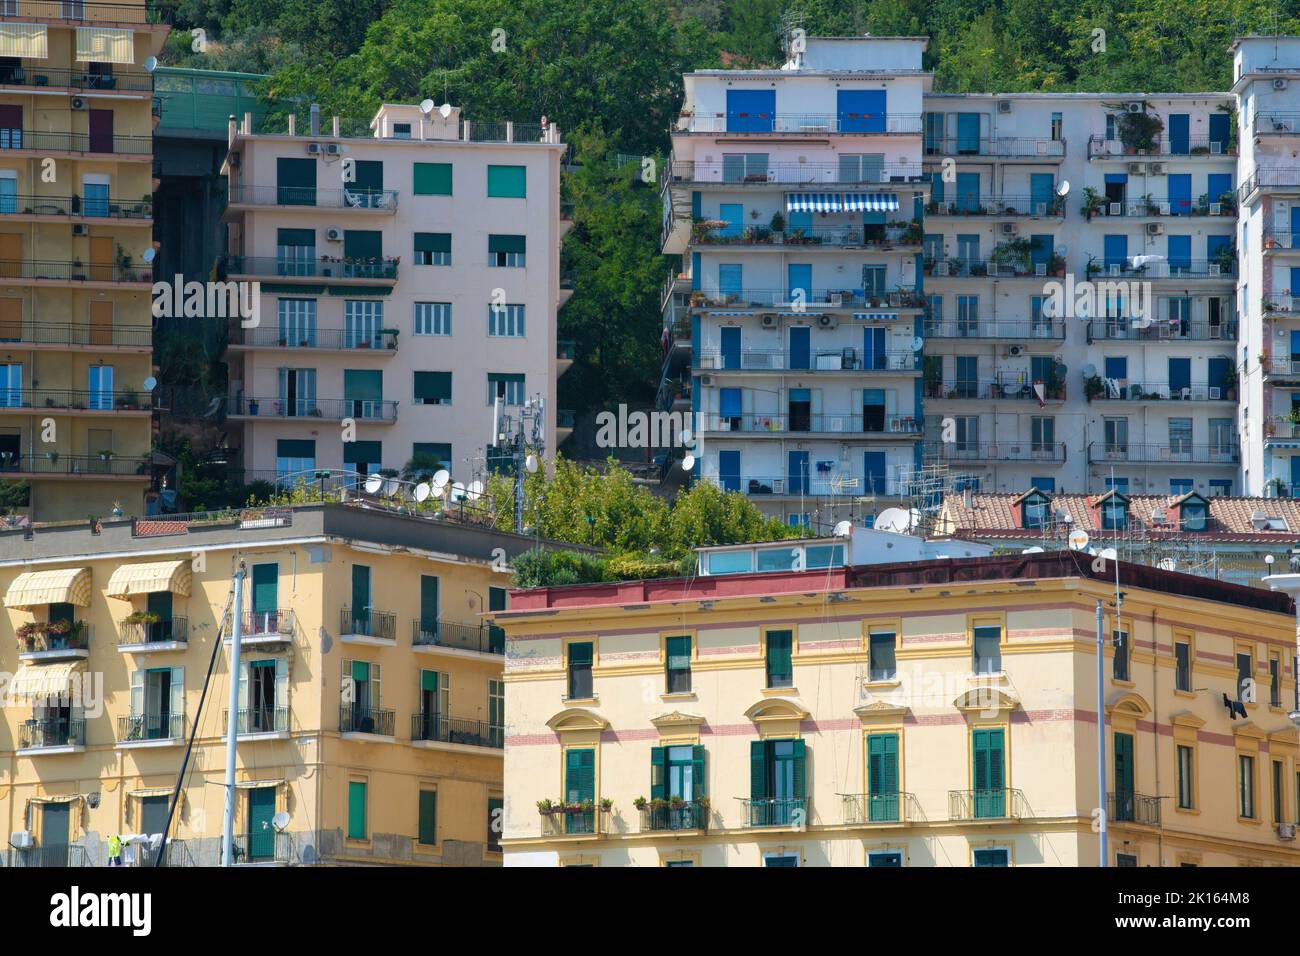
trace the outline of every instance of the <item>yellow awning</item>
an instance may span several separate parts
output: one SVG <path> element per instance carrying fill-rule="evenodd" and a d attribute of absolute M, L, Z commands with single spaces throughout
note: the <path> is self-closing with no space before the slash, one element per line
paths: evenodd
<path fill-rule="evenodd" d="M 14 579 L 5 595 L 4 606 L 14 609 L 30 610 L 35 607 L 55 603 L 68 603 L 84 607 L 90 605 L 91 587 L 91 572 L 89 568 L 67 568 L 23 573 Z"/>
<path fill-rule="evenodd" d="M 134 64 L 133 32 L 128 29 L 96 27 L 78 27 L 76 33 L 76 60 L 125 64 Z"/>
<path fill-rule="evenodd" d="M 106 591 L 109 597 L 123 599 L 136 595 L 167 591 L 183 596 L 190 596 L 192 576 L 191 565 L 188 560 L 125 565 L 118 567 L 111 576 Z"/>
<path fill-rule="evenodd" d="M 48 59 L 48 33 L 46 24 L 0 23 L 0 56 L 34 59 Z"/>
<path fill-rule="evenodd" d="M 11 696 L 17 698 L 48 697 L 73 697 L 74 684 L 80 685 L 80 675 L 87 672 L 87 661 L 83 659 L 70 661 L 48 664 L 27 664 L 20 669 L 9 684 L 8 691 Z"/>

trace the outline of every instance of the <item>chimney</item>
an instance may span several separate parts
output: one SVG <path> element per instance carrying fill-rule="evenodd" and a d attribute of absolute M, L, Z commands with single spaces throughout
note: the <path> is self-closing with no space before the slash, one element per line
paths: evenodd
<path fill-rule="evenodd" d="M 310 107 L 310 136 L 315 137 L 320 136 L 320 120 L 321 116 L 319 104 L 312 103 Z"/>
<path fill-rule="evenodd" d="M 963 491 L 963 501 L 964 507 L 968 510 L 973 510 L 973 491 L 969 484 L 967 484 Z"/>
<path fill-rule="evenodd" d="M 336 138 L 340 137 L 341 125 L 341 121 L 339 116 L 336 115 L 332 117 L 332 135 Z"/>

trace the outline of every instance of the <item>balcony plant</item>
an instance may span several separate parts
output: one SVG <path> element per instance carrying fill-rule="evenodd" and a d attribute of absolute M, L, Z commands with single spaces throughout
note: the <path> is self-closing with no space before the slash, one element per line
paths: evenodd
<path fill-rule="evenodd" d="M 1104 390 L 1104 383 L 1099 375 L 1093 374 L 1085 379 L 1084 385 L 1085 397 L 1090 402 L 1101 395 Z"/>
<path fill-rule="evenodd" d="M 782 212 L 778 211 L 771 218 L 769 225 L 770 230 L 774 234 L 779 234 L 784 233 L 786 226 L 786 220 Z"/>
<path fill-rule="evenodd" d="M 1156 115 L 1145 112 L 1130 112 L 1126 109 L 1117 116 L 1116 123 L 1120 140 L 1127 154 L 1144 153 L 1155 149 L 1160 135 L 1164 129 L 1163 121 Z"/>
<path fill-rule="evenodd" d="M 19 626 L 16 630 L 16 634 L 19 650 L 32 651 L 35 646 L 36 638 L 46 634 L 48 627 L 44 622 L 29 622 Z"/>
<path fill-rule="evenodd" d="M 98 455 L 101 460 L 106 462 L 112 460 L 114 453 L 110 450 L 99 450 Z"/>

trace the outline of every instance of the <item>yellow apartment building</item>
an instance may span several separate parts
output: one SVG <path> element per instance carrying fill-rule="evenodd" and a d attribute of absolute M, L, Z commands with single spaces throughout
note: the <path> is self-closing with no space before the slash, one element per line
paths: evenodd
<path fill-rule="evenodd" d="M 57 2 L 50 0 L 12 0 L 3 5 L 0 26 L 0 479 L 29 482 L 28 513 L 40 520 L 59 520 L 109 512 L 117 501 L 127 514 L 143 513 L 143 494 L 150 479 L 151 415 L 151 300 L 152 198 L 153 80 L 146 63 L 161 50 L 169 29 L 161 16 L 167 10 L 143 3 Z"/>
<path fill-rule="evenodd" d="M 1289 596 L 1127 563 L 1120 565 L 1122 608 L 1116 617 L 1114 565 L 1094 571 L 1091 556 L 1068 552 L 919 560 L 886 564 L 848 563 L 842 538 L 701 550 L 701 574 L 691 579 L 512 590 L 509 611 L 492 617 L 507 633 L 505 864 L 542 866 L 1095 866 L 1098 862 L 1096 607 L 1105 614 L 1104 729 L 1110 866 L 1300 865 L 1295 830 L 1300 801 L 1300 754 L 1289 712 L 1295 708 L 1296 624 Z"/>
<path fill-rule="evenodd" d="M 101 865 L 112 833 L 146 836 L 163 832 L 189 735 L 198 727 L 171 827 L 167 865 L 215 865 L 219 858 L 224 802 L 225 744 L 231 676 L 227 650 L 234 571 L 244 567 L 238 700 L 236 843 L 242 864 L 497 865 L 502 858 L 492 816 L 501 803 L 504 730 L 503 635 L 480 620 L 482 611 L 506 606 L 506 562 L 533 542 L 483 528 L 358 505 L 333 503 L 185 518 L 121 520 L 0 531 L 0 670 L 9 673 L 0 732 L 0 819 L 13 838 L 7 865 Z M 133 862 L 148 863 L 151 850 L 132 844 Z M 215 667 L 200 714 L 200 699 L 215 651 Z"/>

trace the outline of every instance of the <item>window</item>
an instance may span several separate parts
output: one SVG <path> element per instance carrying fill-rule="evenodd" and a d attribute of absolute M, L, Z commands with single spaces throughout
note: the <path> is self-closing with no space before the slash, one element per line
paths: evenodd
<path fill-rule="evenodd" d="M 978 728 L 971 731 L 971 751 L 973 763 L 972 781 L 973 785 L 971 815 L 977 819 L 1005 817 L 1007 810 L 1007 798 L 1005 770 L 1005 736 L 1003 728 Z"/>
<path fill-rule="evenodd" d="M 798 739 L 751 740 L 751 792 L 749 826 L 784 826 L 800 820 L 804 806 L 806 771 L 806 750 L 805 741 Z"/>
<path fill-rule="evenodd" d="M 1040 455 L 1052 455 L 1055 450 L 1055 421 L 1053 416 L 1033 416 L 1031 420 L 1031 433 L 1032 451 Z"/>
<path fill-rule="evenodd" d="M 895 733 L 870 734 L 867 740 L 868 786 L 866 819 L 870 822 L 897 822 L 901 819 L 899 801 L 899 735 Z"/>
<path fill-rule="evenodd" d="M 505 694 L 503 681 L 489 680 L 488 711 L 489 739 L 492 746 L 500 748 L 504 746 L 504 732 L 505 728 L 504 717 Z"/>
<path fill-rule="evenodd" d="M 526 198 L 526 167 L 517 165 L 489 165 L 487 171 L 487 193 L 488 197 L 513 198 Z"/>
<path fill-rule="evenodd" d="M 705 795 L 704 761 L 706 756 L 702 745 L 680 745 L 676 746 L 656 746 L 651 749 L 651 798 L 661 800 L 678 800 L 692 803 Z M 655 829 L 696 829 L 701 821 L 690 816 L 679 819 L 654 819 Z"/>
<path fill-rule="evenodd" d="M 784 853 L 782 854 L 764 854 L 764 866 L 767 867 L 799 868 L 799 855 L 796 853 Z"/>
<path fill-rule="evenodd" d="M 452 310 L 451 303 L 443 302 L 415 302 L 414 307 L 414 323 L 413 327 L 415 335 L 451 335 L 452 329 Z"/>
<path fill-rule="evenodd" d="M 380 331 L 383 326 L 383 302 L 372 300 L 345 300 L 345 342 L 347 348 L 382 348 L 383 344 Z"/>
<path fill-rule="evenodd" d="M 1056 491 L 1055 477 L 1047 476 L 1033 476 L 1030 480 L 1030 486 L 1050 494 Z"/>
<path fill-rule="evenodd" d="M 525 306 L 521 304 L 510 304 L 504 305 L 488 304 L 488 335 L 492 337 L 523 337 L 525 333 Z"/>
<path fill-rule="evenodd" d="M 1129 636 L 1126 631 L 1114 630 L 1112 636 L 1114 653 L 1113 660 L 1113 679 L 1120 681 L 1130 681 L 1129 656 Z"/>
<path fill-rule="evenodd" d="M 1238 700 L 1247 703 L 1256 703 L 1255 684 L 1253 676 L 1253 659 L 1251 653 L 1238 651 L 1236 655 L 1236 660 L 1238 675 Z"/>
<path fill-rule="evenodd" d="M 1271 762 L 1272 772 L 1272 822 L 1277 823 L 1285 822 L 1283 815 L 1284 783 L 1284 778 L 1283 774 L 1284 768 L 1282 761 L 1274 760 Z"/>
<path fill-rule="evenodd" d="M 1194 755 L 1193 748 L 1188 745 L 1177 745 L 1177 804 L 1180 809 L 1194 809 Z"/>
<path fill-rule="evenodd" d="M 1136 854 L 1116 853 L 1116 866 L 1122 868 L 1136 868 L 1138 865 L 1138 858 Z"/>
<path fill-rule="evenodd" d="M 691 664 L 692 640 L 690 636 L 674 636 L 665 639 L 666 673 L 666 694 L 687 693 L 691 692 Z"/>
<path fill-rule="evenodd" d="M 978 674 L 998 673 L 1002 668 L 1000 648 L 1002 630 L 998 624 L 989 626 L 978 626 L 973 629 L 973 671 Z"/>
<path fill-rule="evenodd" d="M 347 838 L 353 840 L 367 840 L 367 784 L 362 781 L 349 781 L 348 788 L 348 825 Z"/>
<path fill-rule="evenodd" d="M 310 482 L 313 476 L 309 473 L 316 468 L 315 451 L 315 441 L 310 439 L 277 439 L 276 474 L 277 481 L 292 485 L 301 480 Z"/>
<path fill-rule="evenodd" d="M 416 232 L 414 236 L 414 244 L 415 264 L 427 266 L 448 266 L 452 264 L 451 253 L 451 234 L 445 233 L 424 233 Z"/>
<path fill-rule="evenodd" d="M 972 850 L 972 864 L 976 867 L 1009 867 L 1010 863 L 1009 849 L 1003 848 L 982 848 Z"/>
<path fill-rule="evenodd" d="M 1169 478 L 1169 495 L 1176 497 L 1183 495 L 1191 491 L 1193 487 L 1193 480 L 1190 478 Z M 1186 514 L 1186 509 L 1184 508 L 1182 513 Z"/>
<path fill-rule="evenodd" d="M 315 347 L 317 343 L 317 302 L 313 299 L 302 299 L 280 298 L 277 302 L 278 332 L 279 344 L 283 346 Z"/>
<path fill-rule="evenodd" d="M 1232 492 L 1232 483 L 1231 479 L 1210 479 L 1208 483 L 1210 496 L 1231 496 Z"/>
<path fill-rule="evenodd" d="M 731 154 L 723 153 L 723 181 L 727 182 L 760 181 L 768 181 L 768 153 L 753 153 Z"/>
<path fill-rule="evenodd" d="M 502 399 L 503 404 L 509 406 L 519 406 L 524 404 L 525 386 L 525 378 L 524 374 L 489 373 L 487 377 L 488 390 L 487 395 L 487 405 L 493 405 L 497 397 Z"/>
<path fill-rule="evenodd" d="M 693 860 L 689 859 L 682 859 L 684 860 L 667 861 L 664 865 L 665 867 L 676 868 L 689 868 L 694 866 Z"/>
<path fill-rule="evenodd" d="M 1122 530 L 1126 528 L 1128 514 L 1127 501 L 1116 498 L 1111 498 L 1102 503 L 1102 528 L 1106 530 Z"/>
<path fill-rule="evenodd" d="M 1200 532 L 1207 530 L 1208 506 L 1204 501 L 1197 499 L 1188 499 L 1181 507 L 1181 516 L 1182 530 Z M 1189 478 L 1186 482 L 1186 490 L 1191 490 L 1191 481 Z"/>
<path fill-rule="evenodd" d="M 1046 498 L 1040 495 L 1035 495 L 1025 499 L 1022 505 L 1022 523 L 1024 528 L 1029 529 L 1042 528 L 1046 522 L 1048 506 L 1048 502 Z"/>
<path fill-rule="evenodd" d="M 568 699 L 590 699 L 594 697 L 592 672 L 593 662 L 593 645 L 589 642 L 576 642 L 568 645 Z"/>
<path fill-rule="evenodd" d="M 869 632 L 869 675 L 871 681 L 889 681 L 896 679 L 896 633 L 892 631 L 873 631 Z"/>
<path fill-rule="evenodd" d="M 897 867 L 901 868 L 903 865 L 903 855 L 901 851 L 870 851 L 867 856 L 868 860 L 868 867 Z"/>
<path fill-rule="evenodd" d="M 436 816 L 437 798 L 436 791 L 423 789 L 419 791 L 418 816 L 418 844 L 430 846 L 436 845 Z"/>
<path fill-rule="evenodd" d="M 1176 666 L 1175 676 L 1176 680 L 1176 690 L 1191 692 L 1191 660 L 1190 655 L 1191 647 L 1188 641 L 1176 641 L 1174 647 Z"/>
<path fill-rule="evenodd" d="M 416 162 L 414 166 L 414 174 L 413 191 L 415 195 L 452 195 L 452 163 L 424 163 Z"/>
<path fill-rule="evenodd" d="M 766 687 L 771 688 L 788 688 L 793 686 L 792 663 L 792 645 L 793 635 L 791 630 L 766 631 Z"/>
<path fill-rule="evenodd" d="M 412 124 L 408 123 L 394 123 L 393 126 L 392 138 L 399 139 L 412 139 Z"/>
<path fill-rule="evenodd" d="M 588 748 L 572 748 L 564 751 L 565 769 L 564 799 L 566 803 L 594 805 L 595 799 L 595 750 Z M 595 814 L 594 810 L 590 812 L 565 814 L 565 833 L 595 833 Z"/>
<path fill-rule="evenodd" d="M 490 797 L 487 802 L 487 852 L 496 853 L 501 853 L 501 836 L 503 828 L 504 804 L 503 799 L 499 797 Z"/>
<path fill-rule="evenodd" d="M 1271 707 L 1281 708 L 1281 693 L 1280 678 L 1281 662 L 1278 655 L 1274 654 L 1270 656 L 1269 664 L 1270 684 L 1270 698 L 1269 702 Z"/>
<path fill-rule="evenodd" d="M 1186 455 L 1191 453 L 1193 435 L 1192 420 L 1188 418 L 1170 418 L 1168 422 L 1168 431 L 1170 451 L 1174 455 Z"/>
<path fill-rule="evenodd" d="M 488 267 L 514 267 L 523 268 L 526 264 L 526 236 L 518 235 L 488 235 Z"/>
<path fill-rule="evenodd" d="M 1239 754 L 1238 759 L 1239 816 L 1248 819 L 1255 819 L 1254 766 L 1254 756 Z"/>
<path fill-rule="evenodd" d="M 415 404 L 432 405 L 450 405 L 452 400 L 452 372 L 415 371 L 413 390 Z"/>
<path fill-rule="evenodd" d="M 163 667 L 135 670 L 131 674 L 130 697 L 130 717 L 124 740 L 164 740 L 182 737 L 183 731 L 184 671 L 182 667 Z M 55 616 L 55 605 L 50 605 L 50 621 L 63 619 Z"/>

